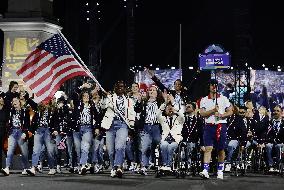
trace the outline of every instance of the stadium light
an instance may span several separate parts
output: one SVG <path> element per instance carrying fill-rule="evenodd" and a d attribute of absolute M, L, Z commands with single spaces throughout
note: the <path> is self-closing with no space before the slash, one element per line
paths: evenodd
<path fill-rule="evenodd" d="M 99 4 L 100 3 L 97 3 L 97 7 Z"/>
<path fill-rule="evenodd" d="M 152 64 L 150 64 L 150 67 L 152 67 Z"/>
<path fill-rule="evenodd" d="M 279 66 L 276 68 L 280 69 L 282 67 Z"/>
<path fill-rule="evenodd" d="M 90 18 L 87 18 L 87 20 L 88 22 Z"/>
<path fill-rule="evenodd" d="M 248 63 L 245 63 L 245 66 L 248 66 Z"/>
<path fill-rule="evenodd" d="M 263 64 L 262 67 L 265 67 L 265 64 Z"/>
<path fill-rule="evenodd" d="M 159 70 L 159 68 L 154 69 L 157 70 Z"/>
<path fill-rule="evenodd" d="M 87 13 L 91 12 L 89 11 L 88 9 Z"/>
<path fill-rule="evenodd" d="M 193 66 L 189 66 L 189 70 L 193 70 L 194 69 Z"/>
<path fill-rule="evenodd" d="M 86 3 L 86 6 L 88 6 L 88 3 Z"/>
<path fill-rule="evenodd" d="M 232 70 L 235 68 L 231 67 L 229 68 Z"/>
<path fill-rule="evenodd" d="M 249 70 L 252 70 L 252 67 L 249 67 Z"/>
<path fill-rule="evenodd" d="M 175 67 L 171 67 L 171 69 L 175 69 Z"/>
<path fill-rule="evenodd" d="M 266 71 L 268 71 L 268 68 L 265 68 Z"/>
<path fill-rule="evenodd" d="M 279 68 L 276 70 L 279 72 L 283 71 Z"/>

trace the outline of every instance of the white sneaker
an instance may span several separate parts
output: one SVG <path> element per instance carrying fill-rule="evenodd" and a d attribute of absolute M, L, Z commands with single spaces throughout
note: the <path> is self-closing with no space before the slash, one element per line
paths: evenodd
<path fill-rule="evenodd" d="M 61 167 L 62 166 L 58 165 L 57 164 L 56 173 L 60 173 L 58 174 L 62 173 L 61 168 Z"/>
<path fill-rule="evenodd" d="M 116 171 L 116 175 L 118 178 L 122 178 L 123 173 L 122 169 L 118 168 Z"/>
<path fill-rule="evenodd" d="M 160 169 L 161 170 L 165 171 L 166 170 L 166 166 L 161 166 Z"/>
<path fill-rule="evenodd" d="M 23 169 L 22 173 L 20 174 L 24 175 L 28 175 L 27 170 L 28 169 Z"/>
<path fill-rule="evenodd" d="M 43 169 L 42 164 L 39 164 L 37 167 L 38 172 L 41 173 L 43 172 L 42 169 L 43 171 L 42 167 Z"/>
<path fill-rule="evenodd" d="M 236 166 L 239 171 L 241 168 L 239 164 L 236 165 L 238 166 Z"/>
<path fill-rule="evenodd" d="M 171 171 L 171 167 L 169 166 L 165 166 L 164 170 L 167 171 Z"/>
<path fill-rule="evenodd" d="M 29 175 L 34 176 L 35 176 L 36 171 L 35 168 L 35 167 L 30 168 L 32 169 L 27 169 L 26 171 Z"/>
<path fill-rule="evenodd" d="M 87 169 L 85 165 L 83 165 L 80 170 L 79 174 L 82 175 L 86 175 Z"/>
<path fill-rule="evenodd" d="M 79 174 L 79 168 L 78 167 L 74 167 L 74 172 L 75 174 Z"/>
<path fill-rule="evenodd" d="M 148 175 L 147 172 L 147 171 L 146 167 L 142 167 L 140 171 L 141 173 L 141 175 Z"/>
<path fill-rule="evenodd" d="M 129 168 L 129 171 L 134 171 L 136 167 L 137 164 L 133 162 L 131 162 L 131 164 Z"/>
<path fill-rule="evenodd" d="M 7 166 L 6 168 L 2 168 L 1 170 L 1 174 L 2 172 L 5 176 L 9 176 L 9 168 Z"/>
<path fill-rule="evenodd" d="M 217 174 L 217 179 L 222 179 L 223 181 L 223 171 L 218 171 Z"/>
<path fill-rule="evenodd" d="M 88 163 L 84 165 L 86 166 L 85 167 L 88 172 L 92 166 L 92 165 Z"/>
<path fill-rule="evenodd" d="M 56 174 L 56 170 L 54 169 L 50 169 L 48 173 L 48 175 L 55 175 Z"/>
<path fill-rule="evenodd" d="M 116 170 L 112 169 L 111 172 L 110 176 L 113 178 L 116 177 Z"/>
<path fill-rule="evenodd" d="M 225 172 L 230 172 L 231 170 L 231 164 L 226 164 L 225 168 Z"/>
<path fill-rule="evenodd" d="M 275 171 L 273 167 L 270 167 L 269 172 L 274 172 Z"/>
<path fill-rule="evenodd" d="M 94 167 L 94 173 L 99 173 L 100 169 L 98 164 L 95 164 Z"/>
<path fill-rule="evenodd" d="M 207 170 L 204 170 L 198 174 L 204 179 L 209 179 L 209 175 Z"/>

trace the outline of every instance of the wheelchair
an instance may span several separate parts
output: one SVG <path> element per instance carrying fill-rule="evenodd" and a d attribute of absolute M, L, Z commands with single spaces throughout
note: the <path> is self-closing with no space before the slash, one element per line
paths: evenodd
<path fill-rule="evenodd" d="M 246 148 L 246 152 L 247 168 L 250 172 L 255 173 L 260 173 L 264 174 L 267 172 L 266 161 L 266 152 L 264 147 L 258 147 L 257 145 L 253 144 L 250 147 Z"/>
<path fill-rule="evenodd" d="M 176 176 L 178 179 L 180 175 L 185 177 L 186 173 L 186 167 L 187 169 L 186 162 L 181 162 L 181 156 L 178 156 L 178 152 L 181 150 L 185 150 L 184 147 L 182 149 L 181 144 L 180 144 L 177 149 L 173 154 L 171 170 L 164 170 L 162 166 L 162 162 L 160 146 L 158 144 L 156 148 L 155 147 L 154 156 L 154 160 L 155 174 L 155 178 L 159 178 L 165 176 Z M 185 154 L 185 151 L 182 151 L 182 154 Z"/>
<path fill-rule="evenodd" d="M 155 159 L 154 164 L 156 169 L 155 176 L 156 177 L 171 175 L 175 176 L 177 178 L 185 178 L 188 173 L 191 172 L 193 176 L 197 176 L 201 170 L 201 154 L 198 147 L 193 148 L 192 152 L 188 152 L 187 146 L 187 142 L 180 142 L 178 146 L 173 155 L 172 162 L 171 171 L 167 170 L 166 171 L 161 168 L 161 162 L 160 149 L 158 145 L 156 149 L 155 150 Z M 191 160 L 191 162 L 189 162 L 189 157 Z"/>
<path fill-rule="evenodd" d="M 279 171 L 279 175 L 282 177 L 284 177 L 284 148 L 282 147 L 281 146 L 280 151 L 279 166 L 278 165 Z"/>
<path fill-rule="evenodd" d="M 247 170 L 247 166 L 248 164 L 246 159 L 246 155 L 247 151 L 246 149 L 242 150 L 241 146 L 238 146 L 234 152 L 232 156 L 233 161 L 232 162 L 231 173 L 232 171 L 231 175 L 236 176 L 244 176 L 246 174 Z"/>
<path fill-rule="evenodd" d="M 181 142 L 178 147 L 175 154 L 174 153 L 173 162 L 173 169 L 175 172 L 177 178 L 181 177 L 183 178 L 188 174 L 190 173 L 193 176 L 197 176 L 201 170 L 201 153 L 199 150 L 199 146 L 197 146 L 197 142 L 195 147 L 193 147 L 191 152 L 189 152 L 187 146 L 188 146 L 188 142 Z"/>
<path fill-rule="evenodd" d="M 180 178 L 185 178 L 185 177 L 187 174 L 189 168 L 188 157 L 187 144 L 185 142 L 181 142 L 178 147 L 173 156 L 173 160 L 172 169 L 173 170 L 176 177 L 177 178 L 182 177 Z"/>

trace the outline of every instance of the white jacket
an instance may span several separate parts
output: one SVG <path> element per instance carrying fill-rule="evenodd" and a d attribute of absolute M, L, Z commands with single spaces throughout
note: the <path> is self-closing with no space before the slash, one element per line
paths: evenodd
<path fill-rule="evenodd" d="M 103 118 L 101 125 L 101 127 L 108 130 L 111 126 L 116 113 L 114 112 L 115 108 L 117 111 L 116 102 L 118 96 L 114 93 L 113 95 L 108 95 L 106 99 L 105 100 L 103 107 L 105 109 L 107 109 Z M 125 114 L 124 116 L 126 120 L 128 126 L 134 126 L 135 118 L 134 103 L 132 99 L 127 97 L 123 95 L 125 107 Z"/>
<path fill-rule="evenodd" d="M 162 141 L 164 141 L 170 133 L 175 140 L 175 142 L 179 143 L 183 138 L 181 134 L 184 122 L 185 122 L 185 118 L 183 113 L 180 111 L 173 115 L 173 125 L 171 129 L 167 120 L 168 117 L 162 114 L 166 107 L 166 105 L 164 104 L 162 104 L 159 109 L 157 114 L 157 118 L 162 127 Z"/>

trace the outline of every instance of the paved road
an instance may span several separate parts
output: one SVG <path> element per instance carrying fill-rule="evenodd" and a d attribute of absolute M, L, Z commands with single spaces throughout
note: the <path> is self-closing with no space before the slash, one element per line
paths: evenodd
<path fill-rule="evenodd" d="M 65 172 L 62 174 L 54 176 L 48 176 L 46 170 L 44 174 L 39 174 L 35 177 L 25 176 L 21 176 L 20 171 L 13 171 L 18 172 L 6 177 L 0 174 L 0 190 L 30 190 L 34 189 L 43 190 L 58 190 L 56 189 L 65 190 L 91 190 L 89 189 L 98 190 L 121 190 L 136 189 L 151 190 L 149 189 L 158 190 L 178 190 L 182 189 L 187 190 L 234 190 L 238 189 L 245 190 L 271 190 L 275 189 L 280 190 L 284 189 L 284 178 L 279 176 L 269 175 L 260 175 L 252 174 L 245 177 L 237 177 L 226 174 L 223 180 L 218 180 L 213 176 L 208 180 L 202 180 L 198 177 L 190 177 L 188 176 L 184 179 L 177 179 L 173 176 L 169 176 L 160 178 L 155 178 L 154 175 L 145 176 L 129 173 L 125 173 L 122 179 L 114 178 L 109 177 L 109 173 L 81 176 Z"/>

